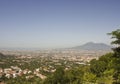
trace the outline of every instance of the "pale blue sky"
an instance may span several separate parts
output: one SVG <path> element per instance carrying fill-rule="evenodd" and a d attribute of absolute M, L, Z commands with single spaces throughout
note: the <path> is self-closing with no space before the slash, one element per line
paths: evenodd
<path fill-rule="evenodd" d="M 87 42 L 93 41 L 94 42 L 99 42 L 110 44 L 110 38 L 106 33 L 110 32 L 119 28 L 120 28 L 120 0 L 0 0 L 0 47 L 7 47 L 12 48 L 16 47 L 21 48 L 60 48 L 71 47 L 83 44 Z"/>

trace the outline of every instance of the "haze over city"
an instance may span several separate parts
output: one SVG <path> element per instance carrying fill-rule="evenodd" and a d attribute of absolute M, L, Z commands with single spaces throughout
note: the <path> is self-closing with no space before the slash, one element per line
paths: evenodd
<path fill-rule="evenodd" d="M 84 43 L 89 42 L 93 42 L 110 44 L 111 41 L 109 36 L 106 34 L 120 27 L 120 1 L 118 0 L 0 0 L 0 47 L 3 48 L 64 48 L 71 47 L 84 44 Z"/>

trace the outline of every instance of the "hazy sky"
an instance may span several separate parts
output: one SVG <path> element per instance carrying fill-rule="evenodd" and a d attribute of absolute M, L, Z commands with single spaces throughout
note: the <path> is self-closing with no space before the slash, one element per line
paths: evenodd
<path fill-rule="evenodd" d="M 110 42 L 110 38 L 106 33 L 110 32 L 119 28 L 120 28 L 120 0 L 0 0 L 0 47 L 18 47 L 23 48 L 21 47 L 28 48 L 58 48 L 75 46 L 83 44 L 87 42 L 93 41 L 94 42 L 100 42 L 109 44 Z"/>

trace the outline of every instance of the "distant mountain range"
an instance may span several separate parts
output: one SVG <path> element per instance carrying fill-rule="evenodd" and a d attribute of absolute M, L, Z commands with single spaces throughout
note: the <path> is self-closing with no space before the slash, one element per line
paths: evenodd
<path fill-rule="evenodd" d="M 85 50 L 111 50 L 112 46 L 110 46 L 106 44 L 102 43 L 97 43 L 89 42 L 85 44 L 80 46 L 73 47 L 72 49 L 76 49 Z"/>

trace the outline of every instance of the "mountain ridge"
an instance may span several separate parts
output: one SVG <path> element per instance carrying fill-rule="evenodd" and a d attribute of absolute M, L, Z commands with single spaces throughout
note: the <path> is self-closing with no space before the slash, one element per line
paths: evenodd
<path fill-rule="evenodd" d="M 74 49 L 87 50 L 111 50 L 112 46 L 108 45 L 104 43 L 96 43 L 92 42 L 88 42 L 84 44 L 79 46 L 73 47 L 71 48 Z"/>

